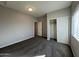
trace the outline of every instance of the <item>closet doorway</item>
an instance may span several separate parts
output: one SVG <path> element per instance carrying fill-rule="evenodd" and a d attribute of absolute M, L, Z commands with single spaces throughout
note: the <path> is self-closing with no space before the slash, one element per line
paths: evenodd
<path fill-rule="evenodd" d="M 56 19 L 52 19 L 51 21 L 50 19 L 50 39 L 52 39 L 56 41 L 57 41 L 57 23 Z"/>

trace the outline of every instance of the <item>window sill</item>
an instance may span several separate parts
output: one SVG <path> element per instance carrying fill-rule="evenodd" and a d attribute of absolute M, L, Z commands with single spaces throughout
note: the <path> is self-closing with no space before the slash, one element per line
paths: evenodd
<path fill-rule="evenodd" d="M 79 37 L 77 35 L 73 35 L 75 39 L 79 41 Z"/>

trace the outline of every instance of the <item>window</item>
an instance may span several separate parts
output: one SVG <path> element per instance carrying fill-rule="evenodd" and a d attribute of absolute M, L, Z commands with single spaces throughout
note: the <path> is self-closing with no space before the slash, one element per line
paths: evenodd
<path fill-rule="evenodd" d="M 77 6 L 77 7 L 72 18 L 73 22 L 72 24 L 74 24 L 72 26 L 74 27 L 72 28 L 73 30 L 72 29 L 74 37 L 78 39 L 79 41 L 79 6 Z"/>

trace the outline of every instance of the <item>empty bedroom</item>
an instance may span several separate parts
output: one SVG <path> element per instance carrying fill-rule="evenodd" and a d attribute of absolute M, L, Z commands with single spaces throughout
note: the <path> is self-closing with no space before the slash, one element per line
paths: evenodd
<path fill-rule="evenodd" d="M 79 57 L 79 1 L 0 1 L 0 57 Z"/>

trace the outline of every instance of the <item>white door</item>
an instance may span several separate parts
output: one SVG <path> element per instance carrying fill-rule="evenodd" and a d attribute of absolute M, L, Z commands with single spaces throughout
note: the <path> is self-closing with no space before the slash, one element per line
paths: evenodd
<path fill-rule="evenodd" d="M 57 24 L 57 42 L 64 43 L 65 44 L 69 44 L 69 41 L 68 36 L 69 38 L 68 31 L 68 22 L 69 18 L 67 17 L 60 17 L 59 19 L 58 17 Z"/>

